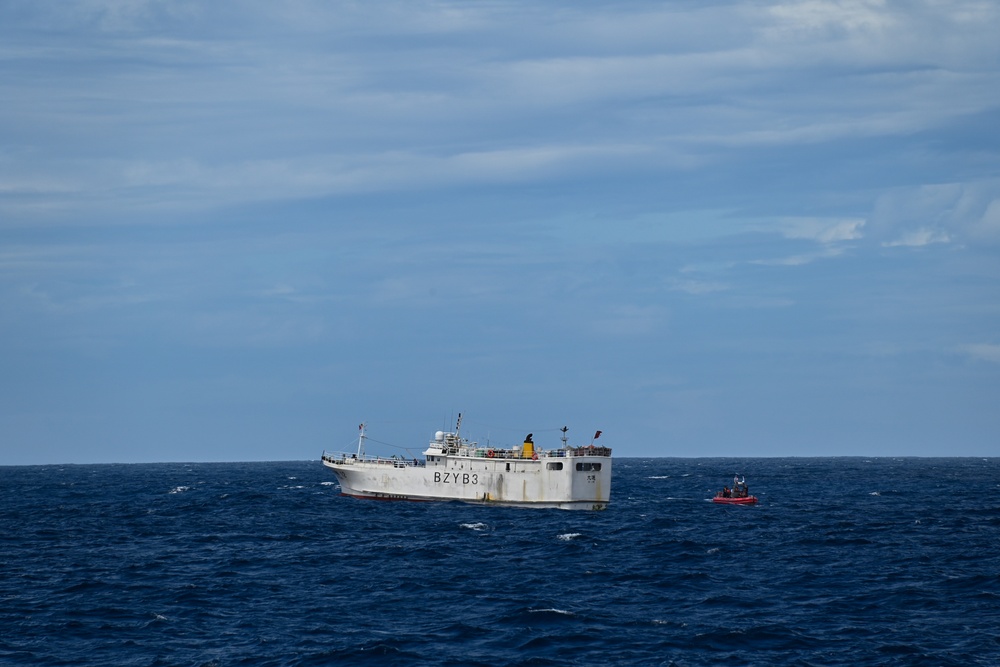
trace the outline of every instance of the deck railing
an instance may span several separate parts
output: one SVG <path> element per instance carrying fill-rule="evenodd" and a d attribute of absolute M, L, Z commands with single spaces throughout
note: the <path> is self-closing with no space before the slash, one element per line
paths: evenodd
<path fill-rule="evenodd" d="M 371 456 L 364 455 L 360 458 L 355 454 L 344 452 L 329 452 L 323 451 L 322 460 L 341 465 L 349 465 L 361 462 L 368 464 L 383 465 L 396 468 L 421 467 L 426 466 L 425 462 L 417 459 L 407 459 L 395 456 L 391 457 Z M 463 453 L 472 458 L 488 458 L 506 460 L 523 460 L 530 457 L 524 457 L 522 450 L 485 448 L 470 448 L 466 449 L 448 448 L 443 453 L 452 455 Z M 543 450 L 534 450 L 538 458 L 558 458 L 591 456 L 610 457 L 612 452 L 611 448 L 590 446 L 565 449 Z"/>
<path fill-rule="evenodd" d="M 355 454 L 340 452 L 324 452 L 322 456 L 322 460 L 343 465 L 349 465 L 361 462 L 372 464 L 383 465 L 396 468 L 415 467 L 423 467 L 425 463 L 416 459 L 408 459 L 397 457 L 392 457 L 370 456 L 364 455 L 359 457 Z"/>

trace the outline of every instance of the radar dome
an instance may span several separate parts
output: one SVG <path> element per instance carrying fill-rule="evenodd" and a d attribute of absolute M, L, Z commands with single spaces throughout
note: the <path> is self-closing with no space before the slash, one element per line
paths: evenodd
<path fill-rule="evenodd" d="M 437 431 L 435 434 L 435 441 L 438 442 L 443 442 L 444 436 L 444 432 L 442 431 Z"/>

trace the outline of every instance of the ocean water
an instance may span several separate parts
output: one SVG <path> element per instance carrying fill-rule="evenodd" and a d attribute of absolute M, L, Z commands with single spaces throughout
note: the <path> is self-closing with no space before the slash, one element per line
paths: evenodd
<path fill-rule="evenodd" d="M 1000 665 L 1000 459 L 616 459 L 611 508 L 603 512 L 571 512 L 428 503 L 362 501 L 340 496 L 334 477 L 317 462 L 0 467 L 0 665 L 273 666 L 306 665 Z M 744 474 L 760 504 L 748 507 L 720 506 L 707 500 L 736 473 Z"/>

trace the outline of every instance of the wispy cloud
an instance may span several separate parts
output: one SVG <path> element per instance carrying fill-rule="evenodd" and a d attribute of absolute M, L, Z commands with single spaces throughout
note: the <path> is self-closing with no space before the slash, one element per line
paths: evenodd
<path fill-rule="evenodd" d="M 968 344 L 960 346 L 960 351 L 976 359 L 996 363 L 1000 363 L 1000 345 L 981 343 L 976 344 Z"/>
<path fill-rule="evenodd" d="M 873 237 L 886 247 L 903 246 L 919 247 L 937 243 L 963 242 L 968 243 L 995 243 L 1000 241 L 1000 179 L 988 179 L 959 183 L 945 183 L 896 188 L 880 195 L 872 212 L 869 227 Z"/>
<path fill-rule="evenodd" d="M 800 266 L 810 264 L 819 260 L 834 258 L 844 253 L 843 249 L 830 247 L 814 252 L 794 254 L 775 258 L 751 260 L 749 263 L 762 266 Z"/>
<path fill-rule="evenodd" d="M 775 224 L 787 238 L 812 240 L 821 243 L 826 244 L 857 240 L 863 238 L 863 231 L 866 221 L 858 218 L 844 219 L 799 218 L 784 218 L 777 220 Z"/>
<path fill-rule="evenodd" d="M 620 305 L 594 314 L 587 322 L 588 328 L 593 332 L 602 336 L 621 337 L 642 337 L 661 330 L 666 324 L 666 312 L 659 306 Z"/>
<path fill-rule="evenodd" d="M 693 295 L 702 295 L 729 290 L 731 286 L 723 282 L 692 279 L 676 279 L 668 282 L 669 288 L 673 290 L 682 292 Z"/>
<path fill-rule="evenodd" d="M 892 241 L 882 242 L 883 247 L 920 247 L 932 244 L 941 243 L 948 243 L 951 239 L 944 231 L 924 228 L 920 228 L 906 233 L 899 238 Z"/>
<path fill-rule="evenodd" d="M 999 74 L 988 66 L 999 54 L 993 31 L 1000 9 L 981 2 L 918 3 L 906 11 L 884 2 L 838 1 L 672 7 L 633 6 L 598 9 L 567 4 L 554 11 L 524 6 L 392 3 L 379 7 L 303 2 L 279 9 L 253 2 L 240 14 L 195 3 L 92 1 L 62 12 L 40 6 L 6 11 L 6 34 L 23 38 L 7 42 L 0 57 L 19 64 L 0 79 L 7 105 L 0 118 L 13 167 L 0 165 L 0 205 L 26 220 L 33 210 L 22 196 L 65 196 L 67 206 L 86 212 L 96 207 L 164 205 L 171 193 L 158 197 L 150 188 L 176 188 L 192 201 L 236 202 L 573 178 L 582 173 L 598 178 L 628 169 L 641 175 L 710 167 L 763 148 L 815 144 L 853 137 L 902 136 L 997 106 Z M 244 39 L 240 31 L 267 30 L 267 40 Z M 29 41 L 11 25 L 32 25 Z"/>

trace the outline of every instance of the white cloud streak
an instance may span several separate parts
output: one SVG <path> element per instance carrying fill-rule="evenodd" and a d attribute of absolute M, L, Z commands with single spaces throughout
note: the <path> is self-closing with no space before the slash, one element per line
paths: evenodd
<path fill-rule="evenodd" d="M 981 343 L 976 344 L 967 344 L 960 347 L 960 351 L 976 359 L 994 363 L 1000 363 L 1000 345 Z"/>
<path fill-rule="evenodd" d="M 266 3 L 247 3 L 241 15 L 195 3 L 88 2 L 66 12 L 21 6 L 33 37 L 8 43 L 0 57 L 20 71 L 0 77 L 0 92 L 15 103 L 0 115 L 0 121 L 29 139 L 8 138 L 10 165 L 0 173 L 2 196 L 98 192 L 137 207 L 152 200 L 119 196 L 134 187 L 169 186 L 226 204 L 238 200 L 550 179 L 630 165 L 641 170 L 684 169 L 716 163 L 732 151 L 827 142 L 841 138 L 901 136 L 1000 105 L 1000 77 L 995 66 L 1000 51 L 990 26 L 1000 24 L 1000 7 L 982 2 L 915 3 L 904 11 L 889 3 L 843 0 L 700 7 L 579 9 L 571 5 L 545 11 L 520 5 L 396 4 L 367 8 L 353 4 L 300 2 L 278 9 Z M 262 40 L 241 39 L 237 27 L 269 25 Z M 81 34 L 76 41 L 42 28 L 49 20 Z M 59 147 L 42 140 L 46 124 L 56 129 Z"/>
<path fill-rule="evenodd" d="M 922 247 L 930 244 L 957 242 L 994 244 L 1000 242 L 1000 179 L 988 179 L 964 183 L 948 183 L 899 188 L 883 193 L 876 202 L 868 228 L 884 247 Z"/>

